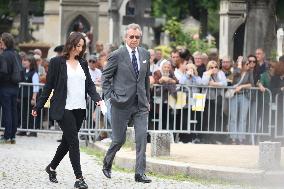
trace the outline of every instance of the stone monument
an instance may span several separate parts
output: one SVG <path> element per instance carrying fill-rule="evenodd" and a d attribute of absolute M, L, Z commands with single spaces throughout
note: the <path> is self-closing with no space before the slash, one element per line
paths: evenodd
<path fill-rule="evenodd" d="M 97 41 L 98 39 L 98 28 L 99 6 L 99 0 L 80 0 L 82 1 L 74 0 L 60 0 L 60 9 L 59 13 L 60 19 L 60 43 L 63 44 L 65 43 L 68 33 L 69 28 L 73 25 L 75 20 L 79 17 L 80 17 L 84 18 L 91 28 L 93 28 L 93 41 Z M 95 44 L 96 43 L 93 43 L 93 49 Z"/>
<path fill-rule="evenodd" d="M 220 3 L 220 19 L 219 50 L 220 55 L 219 53 L 220 58 L 227 56 L 233 57 L 234 47 L 234 35 L 236 30 L 245 22 L 247 6 L 245 0 L 221 0 Z"/>
<path fill-rule="evenodd" d="M 283 55 L 283 49 L 284 33 L 283 28 L 279 28 L 277 31 L 277 59 L 279 59 L 279 57 Z"/>

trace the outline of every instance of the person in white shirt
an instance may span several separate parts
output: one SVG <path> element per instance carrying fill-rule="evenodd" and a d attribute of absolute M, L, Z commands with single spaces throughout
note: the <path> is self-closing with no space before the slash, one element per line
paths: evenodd
<path fill-rule="evenodd" d="M 58 183 L 56 176 L 56 169 L 65 155 L 69 152 L 69 156 L 73 169 L 74 174 L 76 178 L 74 188 L 87 189 L 88 187 L 82 174 L 80 159 L 80 150 L 79 146 L 78 133 L 85 118 L 86 114 L 86 98 L 88 94 L 98 107 L 104 104 L 90 76 L 87 62 L 83 57 L 86 47 L 86 41 L 83 35 L 78 32 L 73 32 L 67 39 L 63 52 L 63 56 L 55 57 L 51 59 L 47 76 L 47 81 L 40 96 L 37 100 L 36 104 L 32 111 L 32 116 L 37 116 L 39 112 L 43 107 L 53 89 L 53 95 L 50 101 L 50 115 L 52 120 L 57 120 L 62 131 L 63 131 L 62 140 L 58 147 L 53 159 L 45 169 L 49 176 L 49 180 L 54 183 Z"/>
<path fill-rule="evenodd" d="M 97 67 L 99 63 L 98 59 L 97 59 L 96 55 L 90 55 L 88 62 L 89 67 L 89 71 L 93 82 L 97 85 L 101 85 L 101 77 L 102 73 L 100 69 L 97 68 Z"/>

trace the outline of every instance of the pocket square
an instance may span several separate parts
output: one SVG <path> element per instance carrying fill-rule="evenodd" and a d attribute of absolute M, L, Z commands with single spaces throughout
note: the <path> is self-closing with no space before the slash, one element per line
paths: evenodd
<path fill-rule="evenodd" d="M 143 63 L 146 63 L 148 61 L 144 60 Z"/>

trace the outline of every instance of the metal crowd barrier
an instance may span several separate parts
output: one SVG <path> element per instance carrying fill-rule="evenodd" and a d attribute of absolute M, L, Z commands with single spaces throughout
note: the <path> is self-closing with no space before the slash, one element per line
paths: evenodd
<path fill-rule="evenodd" d="M 242 91 L 240 94 L 237 94 L 239 103 L 235 104 L 233 98 L 229 99 L 224 97 L 225 91 L 231 87 L 217 87 L 180 85 L 176 85 L 177 91 L 172 90 L 168 85 L 154 85 L 153 90 L 153 102 L 153 130 L 169 130 L 174 132 L 189 133 L 218 134 L 233 134 L 256 135 L 271 135 L 271 115 L 270 111 L 271 93 L 268 89 L 265 93 L 260 92 L 258 88 L 253 88 Z M 232 117 L 238 112 L 233 112 L 233 110 L 240 110 L 241 106 L 243 106 L 247 104 L 247 111 L 246 116 L 238 117 L 238 122 L 247 121 L 246 128 L 241 132 L 232 131 L 227 127 L 229 122 L 231 125 Z M 195 111 L 193 108 L 197 100 L 193 96 L 201 94 L 206 94 L 205 98 L 204 111 Z M 169 104 L 169 100 L 176 95 L 177 101 L 180 101 L 181 96 L 177 93 L 181 93 L 186 96 L 186 103 L 179 104 L 178 108 Z M 267 118 L 266 122 L 262 118 Z M 184 105 L 181 108 L 180 105 Z"/>
<path fill-rule="evenodd" d="M 283 110 L 283 94 L 281 97 L 281 106 L 278 102 L 281 96 L 277 95 L 273 104 L 271 91 L 267 89 L 264 93 L 260 92 L 258 88 L 253 88 L 244 90 L 230 99 L 224 97 L 225 92 L 232 87 L 215 87 L 183 85 L 154 85 L 151 89 L 151 109 L 149 117 L 148 131 L 155 130 L 166 130 L 174 133 L 201 134 L 207 134 L 211 135 L 222 134 L 230 135 L 271 136 L 273 128 L 277 125 L 277 129 L 273 129 L 275 137 L 284 137 Z M 29 83 L 20 83 L 19 105 L 18 107 L 20 118 L 18 131 L 41 132 L 61 132 L 57 122 L 50 120 L 48 104 L 35 118 L 31 116 L 31 106 L 29 104 L 31 96 L 30 90 L 26 89 L 34 86 Z M 86 118 L 79 133 L 81 135 L 97 137 L 103 133 L 107 132 L 111 132 L 111 126 L 108 114 L 103 116 L 100 111 L 100 107 L 96 108 L 94 102 L 88 99 L 87 103 Z M 23 96 L 24 90 L 28 90 L 28 95 Z M 37 85 L 42 88 L 44 85 Z M 1 128 L 3 131 L 3 124 Z M 2 114 L 0 113 L 0 119 Z M 282 116 L 282 119 L 278 118 Z"/>
<path fill-rule="evenodd" d="M 283 123 L 284 115 L 284 110 L 283 112 L 284 104 L 284 93 L 282 92 L 277 94 L 276 93 L 275 99 L 275 103 L 273 104 L 272 105 L 274 112 L 274 132 L 275 138 L 284 138 L 284 121 Z"/>

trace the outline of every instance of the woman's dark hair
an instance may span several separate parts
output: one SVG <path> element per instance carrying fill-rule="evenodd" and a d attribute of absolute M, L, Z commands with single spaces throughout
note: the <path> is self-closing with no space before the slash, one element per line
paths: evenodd
<path fill-rule="evenodd" d="M 15 45 L 14 37 L 9 33 L 4 32 L 3 34 L 2 32 L 1 38 L 7 49 L 14 49 L 14 43 Z"/>
<path fill-rule="evenodd" d="M 255 55 L 251 54 L 250 53 L 247 57 L 247 59 L 251 58 L 252 57 L 256 60 L 255 64 L 256 62 L 256 65 L 258 65 L 257 62 L 257 57 Z"/>
<path fill-rule="evenodd" d="M 189 50 L 185 48 L 184 48 L 180 50 L 179 53 L 180 58 L 182 58 L 184 60 L 188 61 L 191 57 L 192 56 Z"/>
<path fill-rule="evenodd" d="M 255 55 L 251 54 L 250 53 L 247 57 L 248 61 L 250 57 L 251 58 L 254 58 L 256 62 L 255 61 L 255 66 L 253 70 L 253 76 L 255 84 L 259 81 L 261 73 L 260 72 L 260 67 L 257 61 L 257 57 Z"/>
<path fill-rule="evenodd" d="M 82 38 L 84 42 L 82 49 L 82 50 L 79 55 L 74 58 L 77 59 L 82 58 L 85 52 L 86 48 L 86 42 L 85 38 L 81 33 L 77 32 L 72 32 L 67 39 L 67 40 L 64 46 L 63 52 L 63 56 L 67 59 L 69 59 L 70 55 L 70 53 L 74 47 L 75 49 L 78 43 L 79 43 Z"/>
<path fill-rule="evenodd" d="M 26 60 L 30 62 L 30 71 L 34 71 L 37 72 L 38 70 L 36 60 L 32 54 L 28 54 L 30 55 L 26 55 L 24 58 L 24 60 Z"/>

